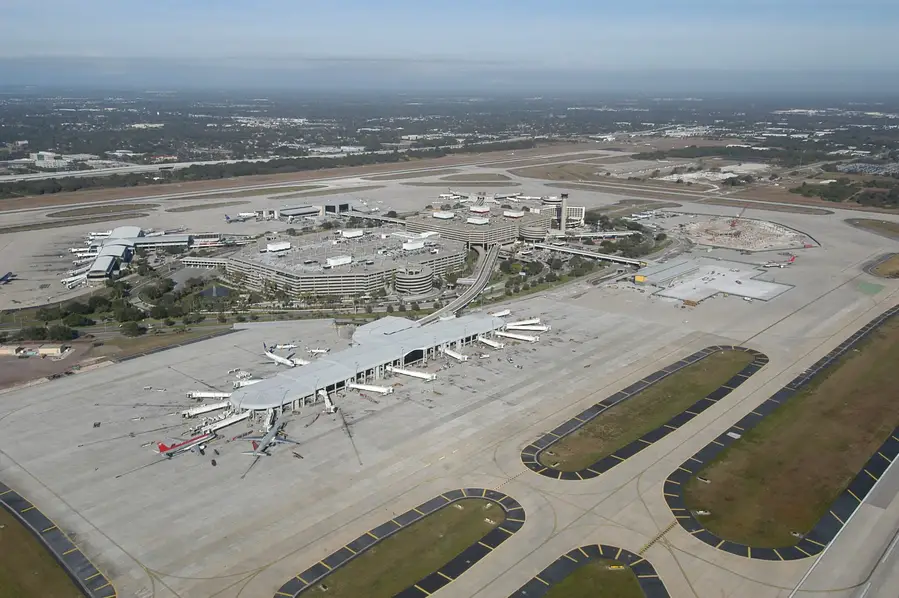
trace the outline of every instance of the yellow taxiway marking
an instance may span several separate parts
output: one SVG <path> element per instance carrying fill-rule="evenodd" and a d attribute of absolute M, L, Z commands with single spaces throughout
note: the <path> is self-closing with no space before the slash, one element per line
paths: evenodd
<path fill-rule="evenodd" d="M 80 550 L 76 547 L 74 547 L 70 549 L 61 554 L 64 556 L 77 551 Z"/>
<path fill-rule="evenodd" d="M 414 587 L 422 592 L 427 596 L 430 596 L 431 594 L 416 584 Z"/>
<path fill-rule="evenodd" d="M 538 576 L 535 576 L 535 578 L 547 586 L 551 585 L 550 584 Z"/>
<path fill-rule="evenodd" d="M 438 571 L 437 573 L 444 578 L 450 581 L 454 581 L 455 580 L 441 571 Z"/>
<path fill-rule="evenodd" d="M 101 575 L 102 574 L 98 571 L 92 575 L 86 578 L 85 577 L 85 581 L 89 581 Z"/>
<path fill-rule="evenodd" d="M 34 509 L 36 508 L 32 505 L 20 511 L 20 513 L 24 513 Z"/>

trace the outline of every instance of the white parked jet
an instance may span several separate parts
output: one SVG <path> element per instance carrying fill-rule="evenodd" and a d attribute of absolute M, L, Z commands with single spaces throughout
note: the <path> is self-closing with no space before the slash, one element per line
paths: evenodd
<path fill-rule="evenodd" d="M 272 347 L 277 350 L 283 350 L 296 349 L 298 345 L 292 344 L 277 344 Z"/>
<path fill-rule="evenodd" d="M 276 420 L 267 433 L 261 437 L 247 437 L 244 439 L 252 441 L 253 450 L 242 453 L 244 454 L 256 457 L 241 477 L 242 480 L 262 456 L 271 456 L 267 449 L 272 445 L 289 443 L 290 444 L 299 444 L 299 443 L 286 438 L 283 429 L 286 422 L 282 413 Z"/>
<path fill-rule="evenodd" d="M 284 365 L 288 367 L 294 367 L 298 365 L 307 365 L 311 362 L 298 358 L 295 358 L 292 354 L 286 357 L 279 356 L 274 353 L 264 344 L 264 355 L 279 365 Z"/>
<path fill-rule="evenodd" d="M 316 348 L 312 349 L 307 349 L 307 352 L 314 355 L 326 354 L 329 353 L 330 349 L 321 349 Z"/>

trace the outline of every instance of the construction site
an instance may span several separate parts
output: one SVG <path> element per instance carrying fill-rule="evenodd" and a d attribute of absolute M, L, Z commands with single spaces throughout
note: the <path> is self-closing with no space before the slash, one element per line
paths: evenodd
<path fill-rule="evenodd" d="M 817 243 L 808 235 L 773 222 L 742 217 L 745 209 L 735 218 L 693 216 L 693 221 L 680 224 L 680 228 L 691 241 L 699 245 L 726 248 L 752 252 L 784 250 L 815 247 Z"/>

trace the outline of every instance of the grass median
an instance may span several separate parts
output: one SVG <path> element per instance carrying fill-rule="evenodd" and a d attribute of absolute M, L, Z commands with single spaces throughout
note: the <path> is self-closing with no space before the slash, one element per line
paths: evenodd
<path fill-rule="evenodd" d="M 615 561 L 602 559 L 582 565 L 561 582 L 555 585 L 545 594 L 543 598 L 645 598 L 644 593 L 633 570 Z"/>
<path fill-rule="evenodd" d="M 710 511 L 699 519 L 708 530 L 724 539 L 756 547 L 782 547 L 796 544 L 798 540 L 791 532 L 805 533 L 812 529 L 880 445 L 889 437 L 899 421 L 895 368 L 899 360 L 899 318 L 893 317 L 786 402 L 705 467 L 698 475 L 710 483 L 704 483 L 694 477 L 685 485 L 685 499 L 689 509 Z"/>
<path fill-rule="evenodd" d="M 728 351 L 716 352 L 698 362 L 684 368 L 607 410 L 570 435 L 566 436 L 541 454 L 540 459 L 545 466 L 551 466 L 564 471 L 576 471 L 589 466 L 664 424 L 672 418 L 725 383 L 754 359 L 752 354 L 742 351 Z"/>
<path fill-rule="evenodd" d="M 0 598 L 82 598 L 83 594 L 74 584 L 54 558 L 21 523 L 4 508 L 0 508 L 0 587 Z"/>
<path fill-rule="evenodd" d="M 326 577 L 304 595 L 338 598 L 389 598 L 434 572 L 487 534 L 504 520 L 504 512 L 499 505 L 485 499 L 463 499 L 429 515 L 376 545 Z"/>

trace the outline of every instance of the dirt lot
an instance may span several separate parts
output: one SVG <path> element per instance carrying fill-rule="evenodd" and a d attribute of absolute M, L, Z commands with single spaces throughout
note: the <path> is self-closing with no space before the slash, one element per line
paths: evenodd
<path fill-rule="evenodd" d="M 365 180 L 378 181 L 388 181 L 418 178 L 425 176 L 448 175 L 459 172 L 457 169 L 445 169 L 441 170 L 437 170 L 420 173 L 404 173 L 381 175 L 364 177 Z"/>
<path fill-rule="evenodd" d="M 47 214 L 47 218 L 77 218 L 86 216 L 101 215 L 116 215 L 117 217 L 121 214 L 138 210 L 152 210 L 159 207 L 159 204 L 132 203 L 125 205 L 106 205 L 94 207 L 79 208 L 54 212 Z"/>
<path fill-rule="evenodd" d="M 497 173 L 473 173 L 471 174 L 461 174 L 442 177 L 441 180 L 453 182 L 455 181 L 468 182 L 499 182 L 511 180 L 509 176 Z"/>
<path fill-rule="evenodd" d="M 90 349 L 90 343 L 72 343 L 72 350 L 65 359 L 56 361 L 49 357 L 43 358 L 37 357 L 19 358 L 4 355 L 0 357 L 0 388 L 5 388 L 66 371 L 86 357 Z M 29 346 L 34 343 L 22 343 Z M 56 344 L 48 342 L 49 345 Z"/>
<path fill-rule="evenodd" d="M 0 211 L 56 206 L 63 206 L 72 204 L 142 197 L 146 196 L 232 188 L 256 185 L 293 182 L 312 181 L 323 178 L 348 177 L 418 168 L 431 168 L 439 166 L 467 165 L 499 160 L 506 156 L 516 159 L 569 152 L 584 146 L 577 144 L 558 144 L 523 150 L 454 155 L 431 159 L 416 159 L 396 164 L 382 164 L 270 175 L 247 176 L 221 180 L 199 181 L 127 188 L 104 189 L 0 200 Z"/>
<path fill-rule="evenodd" d="M 808 387 L 788 400 L 697 474 L 711 482 L 707 485 L 693 477 L 685 486 L 687 508 L 709 510 L 711 515 L 701 518 L 702 524 L 721 538 L 757 547 L 784 547 L 798 542 L 791 532 L 805 533 L 811 529 L 872 455 L 899 423 L 899 403 L 896 399 L 895 365 L 899 362 L 899 318 L 894 317 L 841 359 Z"/>
<path fill-rule="evenodd" d="M 227 207 L 231 206 L 242 205 L 250 203 L 249 201 L 228 201 L 226 202 L 222 202 L 199 204 L 172 208 L 165 210 L 166 212 L 175 213 L 189 212 Z"/>
<path fill-rule="evenodd" d="M 7 512 L 4 508 L 0 508 L 0 552 L 3 556 L 0 560 L 0 598 L 80 598 L 84 595 L 74 584 L 52 556 L 19 521 Z"/>

